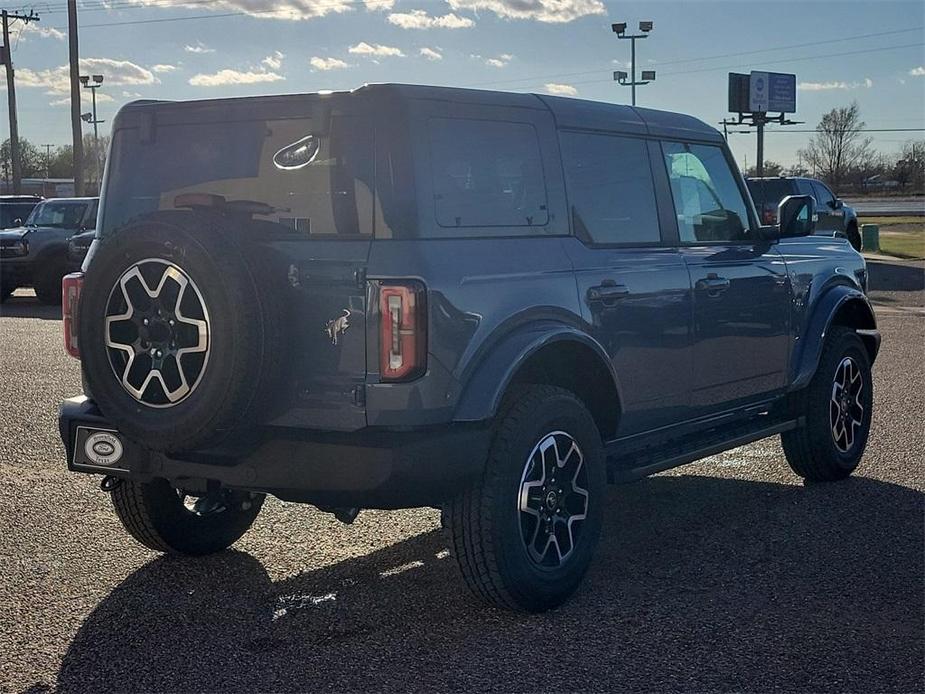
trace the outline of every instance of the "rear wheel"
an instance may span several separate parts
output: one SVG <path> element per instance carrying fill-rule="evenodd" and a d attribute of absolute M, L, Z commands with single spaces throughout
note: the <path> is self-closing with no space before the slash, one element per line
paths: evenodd
<path fill-rule="evenodd" d="M 2 303 L 9 299 L 16 287 L 6 284 L 0 283 L 0 303 Z"/>
<path fill-rule="evenodd" d="M 598 539 L 602 518 L 605 473 L 601 437 L 588 410 L 576 396 L 567 390 L 550 386 L 528 386 L 508 395 L 499 415 L 486 468 L 480 480 L 449 503 L 445 513 L 455 557 L 466 582 L 476 596 L 493 605 L 532 612 L 541 611 L 559 606 L 575 591 L 589 565 Z"/>
<path fill-rule="evenodd" d="M 865 449 L 870 429 L 873 401 L 873 387 L 869 357 L 862 341 L 855 331 L 845 327 L 835 327 L 826 341 L 817 371 L 810 384 L 798 397 L 797 411 L 805 417 L 805 425 L 781 435 L 783 448 L 789 464 L 795 473 L 810 481 L 832 481 L 842 479 L 851 474 L 858 465 Z"/>
<path fill-rule="evenodd" d="M 187 555 L 204 555 L 221 551 L 236 542 L 250 527 L 258 514 L 264 499 L 264 495 L 224 490 L 200 497 L 190 495 L 171 486 L 167 480 L 157 479 L 146 483 L 124 480 L 117 483 L 111 494 L 112 502 L 118 516 L 129 534 L 141 544 L 155 551 Z"/>

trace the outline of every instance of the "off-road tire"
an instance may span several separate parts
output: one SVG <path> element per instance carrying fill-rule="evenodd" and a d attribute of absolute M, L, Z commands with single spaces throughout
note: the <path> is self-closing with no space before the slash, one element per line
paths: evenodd
<path fill-rule="evenodd" d="M 254 522 L 264 501 L 264 495 L 235 492 L 228 493 L 229 504 L 224 510 L 200 516 L 186 509 L 177 491 L 165 479 L 157 479 L 146 483 L 124 480 L 117 483 L 111 494 L 112 503 L 123 526 L 135 540 L 152 550 L 168 553 L 195 556 L 211 554 L 225 549 L 241 538 Z"/>
<path fill-rule="evenodd" d="M 600 434 L 591 415 L 583 403 L 570 391 L 553 386 L 531 385 L 517 388 L 505 398 L 494 426 L 492 443 L 482 476 L 479 480 L 447 504 L 444 513 L 453 553 L 466 583 L 476 597 L 492 605 L 521 611 L 540 612 L 561 605 L 577 588 L 589 565 L 599 536 L 603 513 L 603 495 L 606 479 L 603 450 Z M 551 569 L 534 564 L 524 544 L 517 506 L 525 463 L 540 440 L 553 431 L 566 431 L 580 446 L 587 468 L 588 514 L 572 553 L 561 565 Z"/>
<path fill-rule="evenodd" d="M 101 411 L 120 432 L 150 449 L 175 452 L 233 442 L 247 437 L 274 408 L 273 394 L 279 392 L 283 346 L 281 311 L 286 304 L 284 273 L 267 271 L 266 249 L 247 235 L 246 230 L 219 216 L 185 212 L 159 212 L 139 220 L 102 241 L 87 272 L 79 306 L 78 328 L 82 363 L 87 382 Z M 104 322 L 111 293 L 120 276 L 132 265 L 147 258 L 161 259 L 184 269 L 201 290 L 210 315 L 209 357 L 200 382 L 185 399 L 169 407 L 151 407 L 132 396 L 122 385 L 111 364 L 105 341 Z"/>
<path fill-rule="evenodd" d="M 863 244 L 861 235 L 858 228 L 857 224 L 852 223 L 847 227 L 846 234 L 850 244 L 856 251 L 861 252 Z"/>
<path fill-rule="evenodd" d="M 847 477 L 856 469 L 863 455 L 869 435 L 873 402 L 873 389 L 870 359 L 863 342 L 853 329 L 845 327 L 834 327 L 826 339 L 817 370 L 810 384 L 794 398 L 794 414 L 805 418 L 805 425 L 781 434 L 781 441 L 787 461 L 794 472 L 808 481 L 816 482 L 841 480 Z M 836 372 L 844 359 L 849 357 L 858 365 L 862 384 L 863 415 L 853 443 L 847 451 L 840 450 L 835 441 L 830 418 L 830 404 Z"/>
<path fill-rule="evenodd" d="M 65 272 L 65 264 L 63 259 L 53 259 L 44 264 L 36 275 L 33 287 L 38 301 L 46 305 L 60 305 L 62 300 L 62 292 L 61 285 Z"/>

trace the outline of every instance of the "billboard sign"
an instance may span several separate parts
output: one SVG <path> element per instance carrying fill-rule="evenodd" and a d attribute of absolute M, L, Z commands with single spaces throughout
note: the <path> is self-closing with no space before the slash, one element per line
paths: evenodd
<path fill-rule="evenodd" d="M 734 113 L 744 113 L 749 111 L 749 88 L 750 76 L 747 74 L 729 73 L 728 94 L 728 111 Z"/>
<path fill-rule="evenodd" d="M 769 112 L 792 113 L 796 111 L 796 76 L 792 74 L 757 71 L 751 71 L 749 79 L 749 111 L 754 113 L 761 112 Z"/>

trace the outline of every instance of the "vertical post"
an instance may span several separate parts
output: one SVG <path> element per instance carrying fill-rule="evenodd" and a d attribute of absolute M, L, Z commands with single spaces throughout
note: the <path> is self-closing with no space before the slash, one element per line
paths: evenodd
<path fill-rule="evenodd" d="M 77 12 L 76 0 L 68 0 L 68 27 L 69 49 L 71 112 L 71 119 L 73 146 L 73 168 L 75 188 L 75 195 L 80 196 L 84 195 L 83 176 L 83 156 L 79 72 L 79 58 Z"/>
<path fill-rule="evenodd" d="M 631 39 L 631 79 L 632 105 L 636 106 L 636 65 L 635 44 L 636 38 L 634 35 Z"/>
<path fill-rule="evenodd" d="M 762 177 L 764 172 L 764 131 L 765 121 L 764 114 L 756 114 L 757 136 L 757 177 Z"/>
<path fill-rule="evenodd" d="M 8 97 L 10 136 L 10 149 L 12 176 L 12 193 L 21 194 L 21 170 L 20 145 L 18 131 L 17 112 L 14 75 L 11 47 L 9 37 L 9 16 L 7 10 L 2 10 L 2 29 Z"/>
<path fill-rule="evenodd" d="M 96 87 L 91 87 L 92 99 L 92 109 L 93 117 L 94 133 L 94 137 L 95 141 L 98 141 L 98 125 L 96 103 Z"/>

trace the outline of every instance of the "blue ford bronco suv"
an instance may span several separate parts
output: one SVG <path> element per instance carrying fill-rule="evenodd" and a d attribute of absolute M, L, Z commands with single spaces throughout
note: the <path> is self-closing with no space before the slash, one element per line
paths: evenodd
<path fill-rule="evenodd" d="M 857 467 L 867 442 L 872 410 L 871 365 L 880 347 L 863 258 L 844 239 L 814 236 L 815 200 L 793 195 L 780 202 L 778 224 L 762 226 L 723 139 L 714 129 L 686 115 L 564 98 L 420 86 L 372 85 L 350 92 L 184 102 L 136 102 L 121 109 L 115 124 L 97 231 L 82 271 L 63 280 L 65 347 L 81 360 L 86 394 L 62 403 L 59 423 L 71 471 L 99 474 L 128 533 L 148 548 L 192 556 L 221 551 L 247 532 L 268 493 L 286 501 L 310 503 L 349 523 L 361 508 L 439 507 L 462 575 L 476 596 L 499 606 L 536 612 L 559 605 L 576 589 L 592 558 L 602 523 L 605 483 L 630 481 L 778 433 L 793 472 L 810 481 L 842 480 Z"/>

